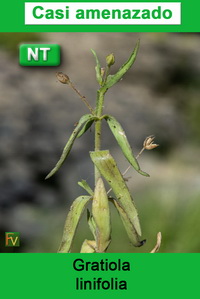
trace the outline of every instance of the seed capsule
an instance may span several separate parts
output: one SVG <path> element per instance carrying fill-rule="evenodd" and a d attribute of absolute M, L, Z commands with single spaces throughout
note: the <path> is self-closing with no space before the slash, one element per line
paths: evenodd
<path fill-rule="evenodd" d="M 154 144 L 153 141 L 154 143 L 155 136 L 151 135 L 149 136 L 148 136 L 145 140 L 143 144 L 143 147 L 148 150 L 151 150 L 159 146 L 158 144 Z"/>
<path fill-rule="evenodd" d="M 70 81 L 69 77 L 65 74 L 64 74 L 61 72 L 56 72 L 56 76 L 60 83 L 61 82 L 63 84 L 69 84 L 70 82 Z"/>

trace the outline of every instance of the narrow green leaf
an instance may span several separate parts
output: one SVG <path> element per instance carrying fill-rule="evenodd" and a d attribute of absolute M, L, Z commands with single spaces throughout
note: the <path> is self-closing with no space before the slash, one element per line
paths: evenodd
<path fill-rule="evenodd" d="M 91 196 L 81 196 L 77 198 L 76 198 L 72 205 L 68 214 L 67 217 L 64 228 L 63 236 L 62 239 L 61 244 L 58 251 L 60 253 L 65 253 L 70 252 L 71 247 L 75 234 L 76 230 L 82 214 L 86 205 L 91 198 Z"/>
<path fill-rule="evenodd" d="M 92 203 L 92 216 L 94 220 L 96 228 L 96 232 L 95 233 L 97 246 L 96 251 L 99 252 L 105 252 L 110 242 L 111 236 L 110 237 L 111 232 L 110 213 L 108 198 L 104 185 L 103 180 L 99 178 L 96 184 Z"/>
<path fill-rule="evenodd" d="M 135 225 L 137 225 L 137 220 L 134 226 L 133 224 L 130 220 L 126 213 L 116 200 L 113 198 L 112 200 L 117 209 L 123 224 L 126 229 L 127 234 L 129 238 L 129 239 L 133 245 L 137 242 L 138 245 L 136 246 L 138 247 L 142 246 L 145 242 L 145 239 L 144 241 L 140 241 L 139 237 L 135 228 Z"/>
<path fill-rule="evenodd" d="M 78 185 L 82 187 L 83 189 L 87 191 L 89 195 L 93 196 L 94 192 L 93 191 L 86 181 L 84 180 L 80 181 L 82 182 L 78 182 Z"/>
<path fill-rule="evenodd" d="M 87 115 L 83 115 L 79 121 L 76 127 L 72 133 L 65 147 L 59 160 L 56 165 L 46 177 L 45 179 L 47 179 L 51 177 L 51 176 L 55 174 L 62 165 L 66 159 L 69 154 L 74 142 L 77 137 L 77 136 L 81 130 L 83 125 L 89 120 L 93 118 L 93 115 L 89 114 L 85 114 Z"/>
<path fill-rule="evenodd" d="M 136 58 L 137 53 L 139 48 L 139 39 L 136 45 L 134 50 L 129 58 L 123 65 L 116 74 L 108 76 L 105 86 L 106 88 L 110 88 L 111 87 L 118 82 L 129 69 L 130 69 L 134 62 Z"/>
<path fill-rule="evenodd" d="M 96 77 L 97 81 L 99 84 L 100 86 L 102 83 L 101 68 L 96 52 L 92 49 L 91 50 L 94 56 L 96 61 L 96 65 L 95 69 L 96 73 Z"/>
<path fill-rule="evenodd" d="M 91 159 L 98 169 L 103 177 L 104 177 L 113 190 L 115 194 L 117 202 L 128 218 L 130 223 L 133 227 L 132 232 L 133 230 L 133 235 L 130 241 L 131 241 L 134 246 L 141 246 L 141 242 L 138 240 L 141 235 L 141 230 L 137 211 L 134 203 L 130 193 L 126 184 L 120 172 L 114 159 L 110 154 L 109 151 L 96 151 L 94 152 L 90 152 Z M 128 236 L 130 232 L 130 228 L 125 226 L 128 234 Z M 125 225 L 125 221 L 123 221 L 124 225 Z"/>
<path fill-rule="evenodd" d="M 114 117 L 109 115 L 105 115 L 104 119 L 105 118 L 110 128 L 124 155 L 128 161 L 133 167 L 137 172 L 145 176 L 149 177 L 149 174 L 146 173 L 141 170 L 139 164 L 137 160 L 134 156 L 130 145 L 126 136 L 125 132 L 120 124 Z"/>
<path fill-rule="evenodd" d="M 78 132 L 77 138 L 80 138 L 92 125 L 95 119 L 97 119 L 97 117 L 92 117 L 94 118 L 89 119 L 83 126 L 79 133 Z"/>
<path fill-rule="evenodd" d="M 87 220 L 90 230 L 92 233 L 95 240 L 96 242 L 96 228 L 97 230 L 96 226 L 93 216 L 91 215 L 89 210 L 87 210 Z"/>

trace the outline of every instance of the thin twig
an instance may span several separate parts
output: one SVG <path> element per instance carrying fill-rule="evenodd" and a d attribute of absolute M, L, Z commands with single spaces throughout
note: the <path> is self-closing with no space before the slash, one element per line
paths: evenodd
<path fill-rule="evenodd" d="M 70 80 L 69 83 L 68 83 L 71 88 L 76 92 L 83 102 L 85 104 L 92 114 L 94 114 L 94 110 L 89 103 L 86 98 L 86 97 L 81 94 L 76 88 Z"/>
<path fill-rule="evenodd" d="M 150 252 L 151 253 L 155 253 L 159 251 L 161 244 L 162 236 L 160 231 L 157 235 L 157 242 L 155 246 Z"/>
<path fill-rule="evenodd" d="M 71 81 L 68 75 L 65 74 L 61 72 L 56 72 L 56 76 L 60 83 L 61 82 L 62 84 L 66 84 L 68 85 L 76 92 L 83 102 L 94 116 L 95 113 L 94 110 L 86 99 L 86 97 L 81 94 L 76 88 Z"/>

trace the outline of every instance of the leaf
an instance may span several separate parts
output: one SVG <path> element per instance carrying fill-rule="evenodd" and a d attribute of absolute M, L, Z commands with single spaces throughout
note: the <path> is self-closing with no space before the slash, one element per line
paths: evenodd
<path fill-rule="evenodd" d="M 103 180 L 99 178 L 96 184 L 92 204 L 92 216 L 94 220 L 96 230 L 95 233 L 97 246 L 96 251 L 99 252 L 105 252 L 110 242 L 111 236 L 111 231 L 110 212 L 108 198 L 104 185 Z"/>
<path fill-rule="evenodd" d="M 93 216 L 91 215 L 89 210 L 87 210 L 87 220 L 91 233 L 92 231 L 93 236 L 95 239 L 96 242 L 96 224 L 95 224 Z"/>
<path fill-rule="evenodd" d="M 107 89 L 111 87 L 118 82 L 129 69 L 130 69 L 134 62 L 136 58 L 137 53 L 139 48 L 139 39 L 135 47 L 135 48 L 132 53 L 128 60 L 125 62 L 116 74 L 108 76 L 105 86 Z"/>
<path fill-rule="evenodd" d="M 60 253 L 70 252 L 71 247 L 75 234 L 76 230 L 82 214 L 86 205 L 91 198 L 91 196 L 78 196 L 80 197 L 76 198 L 72 205 L 68 214 L 67 217 L 64 228 L 63 236 L 62 239 L 61 244 L 58 251 Z"/>
<path fill-rule="evenodd" d="M 135 226 L 134 226 L 129 218 L 126 213 L 116 200 L 113 198 L 114 205 L 115 205 L 117 209 L 123 224 L 126 229 L 127 234 L 129 238 L 129 239 L 134 246 L 136 240 L 138 243 L 138 247 L 142 246 L 145 242 L 145 239 L 144 241 L 140 241 L 138 237 L 138 235 L 136 231 Z"/>
<path fill-rule="evenodd" d="M 80 138 L 92 125 L 94 121 L 95 120 L 99 118 L 96 117 L 92 117 L 94 118 L 89 119 L 83 126 L 79 133 L 78 132 L 77 138 Z"/>
<path fill-rule="evenodd" d="M 66 145 L 65 146 L 61 156 L 59 160 L 56 165 L 46 177 L 45 179 L 47 179 L 54 175 L 62 165 L 66 159 L 70 152 L 74 142 L 77 137 L 77 136 L 81 130 L 84 123 L 93 118 L 94 116 L 90 114 L 85 114 L 87 115 L 83 115 L 79 121 L 76 127 L 72 133 Z"/>
<path fill-rule="evenodd" d="M 82 182 L 78 182 L 78 185 L 88 192 L 89 195 L 93 196 L 94 192 L 93 191 L 86 181 L 84 180 L 80 181 Z"/>
<path fill-rule="evenodd" d="M 138 240 L 141 235 L 141 230 L 137 211 L 134 203 L 130 193 L 126 184 L 119 170 L 115 161 L 108 151 L 96 151 L 94 152 L 90 152 L 91 159 L 98 169 L 101 174 L 106 180 L 113 190 L 115 194 L 118 205 L 128 219 L 128 223 L 132 225 L 132 230 L 133 234 L 131 240 L 130 240 L 134 246 L 141 246 L 141 242 Z M 130 236 L 130 227 L 123 221 L 125 228 L 127 232 L 128 236 Z"/>
<path fill-rule="evenodd" d="M 104 117 L 106 120 L 109 126 L 109 127 L 112 132 L 122 151 L 124 155 L 128 161 L 133 167 L 137 172 L 145 176 L 149 177 L 149 174 L 146 173 L 141 170 L 139 164 L 137 160 L 134 156 L 130 145 L 126 136 L 125 132 L 120 124 L 114 117 L 109 115 L 105 115 Z"/>
<path fill-rule="evenodd" d="M 96 52 L 92 49 L 91 50 L 94 56 L 96 61 L 96 65 L 95 69 L 96 73 L 96 77 L 97 81 L 99 84 L 100 86 L 102 83 L 101 68 Z"/>
<path fill-rule="evenodd" d="M 82 245 L 80 253 L 95 253 L 96 243 L 95 241 L 91 240 L 89 240 L 85 239 Z"/>

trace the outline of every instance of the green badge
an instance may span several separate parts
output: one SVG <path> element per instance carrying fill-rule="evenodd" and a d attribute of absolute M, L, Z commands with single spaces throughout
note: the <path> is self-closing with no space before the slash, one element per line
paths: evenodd
<path fill-rule="evenodd" d="M 57 44 L 21 44 L 19 48 L 19 64 L 23 66 L 56 66 L 60 65 L 60 46 Z"/>
<path fill-rule="evenodd" d="M 8 247 L 19 247 L 20 245 L 19 232 L 5 232 L 5 246 Z"/>

